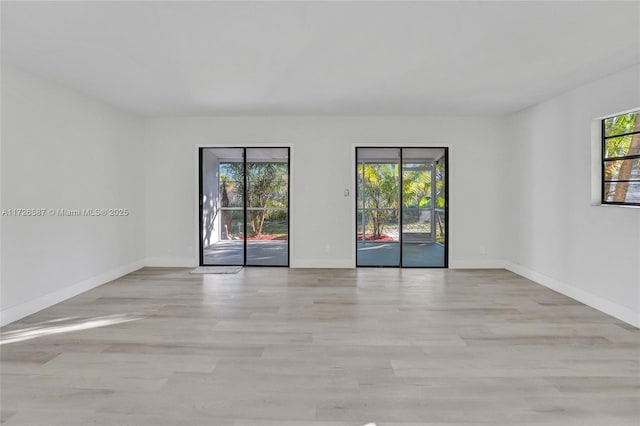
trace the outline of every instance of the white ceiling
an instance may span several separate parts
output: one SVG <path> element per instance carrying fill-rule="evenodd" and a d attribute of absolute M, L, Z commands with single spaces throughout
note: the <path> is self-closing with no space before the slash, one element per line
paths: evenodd
<path fill-rule="evenodd" d="M 518 110 L 585 82 L 640 62 L 640 2 L 206 2 L 2 2 L 2 60 L 15 66 L 45 76 L 116 105 L 147 116 L 190 115 L 348 115 L 500 114 Z"/>

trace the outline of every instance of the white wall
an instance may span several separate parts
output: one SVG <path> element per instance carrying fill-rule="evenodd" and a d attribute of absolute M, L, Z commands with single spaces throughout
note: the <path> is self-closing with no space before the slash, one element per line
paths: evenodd
<path fill-rule="evenodd" d="M 351 267 L 355 265 L 354 145 L 401 145 L 450 146 L 450 267 L 493 267 L 502 265 L 501 232 L 504 211 L 501 206 L 503 175 L 502 171 L 503 121 L 496 119 L 456 117 L 263 117 L 197 118 L 158 118 L 146 120 L 145 150 L 146 166 L 146 208 L 147 212 L 146 247 L 149 265 L 197 265 L 197 146 L 258 146 L 262 144 L 291 146 L 291 267 Z M 351 189 L 351 197 L 344 198 L 345 188 Z M 480 245 L 485 246 L 486 254 L 480 254 Z"/>
<path fill-rule="evenodd" d="M 515 115 L 511 119 L 508 141 L 510 170 L 507 176 L 509 213 L 505 249 L 508 268 L 640 327 L 640 209 L 592 206 L 592 173 L 596 174 L 595 184 L 599 182 L 599 152 L 596 146 L 595 167 L 592 166 L 591 131 L 592 119 L 640 107 L 640 67 L 636 66 L 568 92 Z"/>
<path fill-rule="evenodd" d="M 636 67 L 586 85 L 508 118 L 432 117 L 279 117 L 159 118 L 142 120 L 70 90 L 2 64 L 2 208 L 129 208 L 129 218 L 61 217 L 2 217 L 1 302 L 3 324 L 145 265 L 197 265 L 197 146 L 291 146 L 291 259 L 293 267 L 351 267 L 355 265 L 354 218 L 354 147 L 367 145 L 450 146 L 450 267 L 500 267 L 505 259 L 508 268 L 640 327 L 640 209 L 591 206 L 592 180 L 591 123 L 594 118 L 640 106 L 640 67 Z M 343 197 L 344 188 L 351 189 L 351 197 Z"/>
<path fill-rule="evenodd" d="M 220 224 L 219 185 L 219 159 L 212 151 L 204 151 L 202 165 L 203 178 L 202 179 L 203 193 L 205 197 L 203 208 L 203 221 L 202 232 L 205 237 L 209 219 L 213 222 L 212 229 L 206 243 L 208 245 L 214 244 L 220 240 Z M 211 219 L 208 217 L 214 217 Z"/>
<path fill-rule="evenodd" d="M 129 217 L 2 217 L 1 323 L 5 324 L 142 266 L 144 262 L 144 227 L 142 124 L 139 118 L 122 112 L 95 100 L 2 64 L 2 149 L 1 180 L 3 209 L 28 208 L 58 209 L 107 208 L 129 208 Z"/>

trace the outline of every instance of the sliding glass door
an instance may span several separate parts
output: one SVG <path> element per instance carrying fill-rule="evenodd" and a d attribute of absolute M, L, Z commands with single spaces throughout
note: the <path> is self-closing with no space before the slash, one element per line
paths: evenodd
<path fill-rule="evenodd" d="M 200 148 L 200 264 L 204 266 L 242 265 L 265 266 L 289 266 L 289 148 L 269 148 Z"/>
<path fill-rule="evenodd" d="M 357 239 L 358 251 L 357 256 L 358 266 L 400 266 L 400 220 L 399 216 L 400 188 L 399 168 L 400 164 L 400 150 L 393 148 L 386 149 L 372 148 L 357 148 L 358 158 L 356 174 L 358 180 L 357 201 Z"/>
<path fill-rule="evenodd" d="M 289 220 L 288 212 L 289 176 L 289 148 L 246 148 L 246 155 L 246 230 L 247 240 L 246 247 L 247 253 L 246 264 L 257 266 L 287 266 L 289 254 L 288 248 Z"/>
<path fill-rule="evenodd" d="M 447 148 L 356 148 L 357 200 L 357 235 L 357 266 L 447 267 L 446 233 L 447 225 L 447 191 L 446 182 Z"/>

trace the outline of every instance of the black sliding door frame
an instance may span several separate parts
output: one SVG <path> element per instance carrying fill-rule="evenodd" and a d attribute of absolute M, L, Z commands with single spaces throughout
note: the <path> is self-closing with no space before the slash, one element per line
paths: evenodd
<path fill-rule="evenodd" d="M 399 233 L 399 263 L 398 267 L 403 267 L 403 224 L 404 208 L 403 204 L 404 202 L 402 194 L 403 194 L 403 176 L 404 172 L 403 167 L 403 149 L 399 147 L 399 161 L 398 172 L 399 178 L 398 199 Z"/>
<path fill-rule="evenodd" d="M 356 268 L 414 268 L 445 269 L 449 267 L 449 155 L 449 148 L 442 146 L 388 146 L 361 146 L 355 147 L 355 190 L 356 194 L 355 201 L 355 209 L 356 264 Z M 407 266 L 403 265 L 403 201 L 402 193 L 403 189 L 403 149 L 442 149 L 444 152 L 443 158 L 444 164 L 444 232 L 444 261 L 443 266 Z M 363 203 L 362 207 L 363 215 L 362 219 L 364 225 L 365 215 L 364 194 L 359 194 L 358 175 L 358 149 L 399 149 L 399 164 L 398 168 L 399 182 L 398 198 L 399 226 L 398 230 L 399 238 L 399 265 L 358 265 L 358 252 L 357 248 L 358 236 L 358 202 L 361 195 L 363 196 Z M 434 166 L 432 170 L 432 181 L 436 178 L 438 160 L 434 161 Z M 431 227 L 435 226 L 435 214 L 432 218 Z M 437 245 L 437 232 L 434 228 L 434 236 Z M 363 228 L 363 242 L 365 238 L 365 231 Z M 364 161 L 363 164 L 363 174 L 364 172 Z M 437 202 L 432 199 L 432 202 Z"/>
<path fill-rule="evenodd" d="M 199 213 L 199 266 L 238 266 L 261 267 L 289 267 L 291 254 L 290 251 L 290 204 L 291 152 L 290 146 L 215 146 L 211 147 L 198 147 L 198 157 Z M 286 265 L 255 265 L 247 263 L 247 246 L 248 242 L 247 233 L 248 214 L 247 197 L 248 192 L 247 181 L 247 150 L 251 149 L 286 149 L 287 153 L 287 199 L 286 203 L 287 221 L 287 261 Z M 208 149 L 242 149 L 243 179 L 243 231 L 244 235 L 243 242 L 243 264 L 217 264 L 213 265 L 204 263 L 203 224 L 203 197 L 204 193 L 203 188 L 203 152 Z M 219 187 L 219 176 L 217 184 Z"/>

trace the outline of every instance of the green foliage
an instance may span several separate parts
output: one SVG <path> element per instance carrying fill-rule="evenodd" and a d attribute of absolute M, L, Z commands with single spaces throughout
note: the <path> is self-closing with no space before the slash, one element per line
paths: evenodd
<path fill-rule="evenodd" d="M 636 130 L 640 130 L 636 128 L 636 121 L 637 123 L 639 113 L 635 112 L 614 117 L 605 120 L 604 132 L 607 137 L 619 135 L 632 132 Z M 629 152 L 633 139 L 633 135 L 619 137 L 606 140 L 605 149 L 605 158 L 616 157 L 628 155 L 637 154 L 637 152 Z"/>
<path fill-rule="evenodd" d="M 441 160 L 436 163 L 435 172 L 435 176 L 436 184 L 435 182 L 436 196 L 436 208 L 441 209 L 445 209 L 445 165 L 444 160 Z"/>
<path fill-rule="evenodd" d="M 399 219 L 400 180 L 398 164 L 382 163 L 359 163 L 357 167 L 357 177 L 360 196 L 364 195 L 364 206 L 361 198 L 359 208 L 369 209 L 365 213 L 359 212 L 358 222 L 366 221 L 366 233 L 371 232 L 374 239 L 380 238 L 388 226 L 397 227 Z M 445 202 L 444 161 L 440 161 L 433 166 L 425 163 L 404 163 L 402 171 L 402 198 L 406 216 L 411 208 L 414 215 L 420 215 L 417 209 L 445 208 Z M 444 239 L 444 222 L 438 221 L 437 238 Z M 435 199 L 432 193 L 432 182 L 435 178 Z M 414 227 L 427 226 L 416 223 Z M 405 217 L 405 221 L 409 219 L 410 215 Z"/>
<path fill-rule="evenodd" d="M 608 158 L 621 157 L 640 154 L 640 136 L 636 135 L 630 135 L 615 137 L 615 136 L 640 130 L 640 112 L 633 112 L 604 120 L 604 135 L 611 138 L 605 139 L 604 154 L 605 159 Z M 604 161 L 603 168 L 604 176 L 605 180 L 629 179 L 631 171 L 631 163 L 626 164 L 619 160 Z M 611 194 L 614 201 L 625 201 L 628 188 L 628 183 L 619 183 L 613 187 L 610 183 L 605 183 L 604 188 L 604 198 L 608 200 Z M 613 188 L 614 193 L 610 194 Z"/>
<path fill-rule="evenodd" d="M 604 127 L 605 136 L 609 137 L 632 132 L 640 129 L 637 128 L 637 118 L 639 113 L 638 111 L 630 113 L 621 115 L 610 118 L 605 120 Z"/>
<path fill-rule="evenodd" d="M 415 208 L 431 208 L 431 190 L 432 170 L 426 168 L 421 164 L 405 164 L 403 168 L 403 189 L 402 194 L 404 207 Z"/>
<path fill-rule="evenodd" d="M 288 200 L 287 184 L 288 180 L 288 165 L 283 163 L 246 163 L 246 182 L 247 186 L 246 197 L 246 204 L 251 236 L 257 237 L 261 236 L 265 219 L 286 220 L 286 210 L 270 211 L 264 209 L 269 208 L 286 208 Z M 221 167 L 220 179 L 224 182 L 225 178 L 235 183 L 233 189 L 236 194 L 243 194 L 245 188 L 244 167 L 243 163 L 229 163 Z"/>
<path fill-rule="evenodd" d="M 365 164 L 363 169 L 363 164 L 358 164 L 357 170 L 360 186 L 363 190 L 365 202 L 365 208 L 386 209 L 389 210 L 372 210 L 367 212 L 367 222 L 371 225 L 374 238 L 379 238 L 383 233 L 385 225 L 392 217 L 398 218 L 398 201 L 399 189 L 398 164 L 380 164 Z"/>
<path fill-rule="evenodd" d="M 287 213 L 287 205 L 283 202 L 275 200 L 269 200 L 268 205 L 269 208 L 277 208 L 280 210 L 268 210 L 265 216 L 265 220 L 282 221 L 286 221 L 288 216 Z"/>

